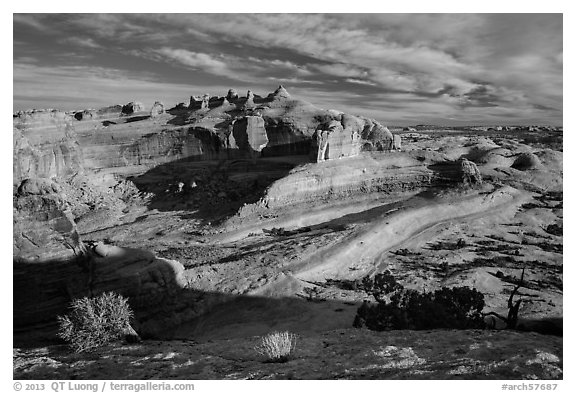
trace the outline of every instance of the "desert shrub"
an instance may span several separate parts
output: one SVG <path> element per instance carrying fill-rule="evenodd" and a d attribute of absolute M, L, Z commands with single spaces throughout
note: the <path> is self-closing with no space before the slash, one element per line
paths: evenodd
<path fill-rule="evenodd" d="M 90 351 L 122 337 L 128 332 L 133 331 L 129 323 L 133 313 L 126 298 L 111 291 L 92 298 L 85 297 L 73 300 L 71 304 L 71 311 L 67 316 L 58 316 L 59 326 L 59 336 L 66 341 L 75 352 L 83 352 Z"/>
<path fill-rule="evenodd" d="M 412 330 L 443 328 L 463 329 L 472 328 L 480 328 L 484 326 L 482 310 L 484 306 L 484 299 L 483 294 L 474 289 L 467 287 L 442 288 L 433 292 L 422 293 L 411 289 L 406 289 L 394 279 L 390 272 L 386 272 L 377 275 L 372 279 L 367 277 L 363 280 L 365 291 L 376 298 L 376 304 L 365 302 L 359 307 L 353 326 L 358 327 L 365 326 L 372 330 L 414 329 Z"/>
<path fill-rule="evenodd" d="M 255 351 L 261 355 L 267 357 L 267 361 L 272 362 L 284 362 L 288 361 L 294 350 L 296 345 L 296 336 L 293 334 L 286 331 L 284 332 L 274 332 L 262 337 L 261 344 L 255 347 Z"/>

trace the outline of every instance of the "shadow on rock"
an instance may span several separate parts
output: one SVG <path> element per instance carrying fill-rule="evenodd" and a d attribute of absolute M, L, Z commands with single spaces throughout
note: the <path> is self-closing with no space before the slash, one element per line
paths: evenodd
<path fill-rule="evenodd" d="M 308 156 L 296 157 L 292 156 L 285 160 L 276 158 L 240 159 L 200 161 L 194 156 L 156 166 L 142 175 L 129 178 L 141 192 L 152 194 L 149 207 L 161 211 L 183 211 L 183 217 L 199 219 L 213 224 L 218 223 L 236 214 L 244 205 L 258 202 L 265 194 L 267 188 L 275 181 L 285 176 L 300 162 L 308 161 Z"/>

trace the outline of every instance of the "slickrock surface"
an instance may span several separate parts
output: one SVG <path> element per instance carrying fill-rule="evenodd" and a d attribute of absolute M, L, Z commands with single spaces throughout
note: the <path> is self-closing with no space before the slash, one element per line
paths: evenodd
<path fill-rule="evenodd" d="M 562 365 L 563 261 L 563 163 L 562 130 L 553 128 L 471 127 L 460 129 L 427 128 L 423 126 L 394 129 L 367 118 L 320 108 L 292 96 L 281 86 L 270 95 L 241 94 L 232 89 L 225 96 L 193 95 L 189 103 L 167 108 L 157 101 L 149 110 L 138 102 L 66 113 L 52 110 L 21 112 L 14 115 L 13 207 L 14 211 L 14 321 L 16 346 L 36 345 L 36 349 L 15 349 L 15 375 L 19 378 L 97 378 L 101 377 L 184 378 L 560 378 Z M 429 291 L 444 286 L 471 286 L 484 293 L 487 311 L 507 314 L 507 300 L 524 268 L 519 331 L 403 332 L 377 333 L 350 329 L 358 305 L 372 299 L 356 285 L 365 276 L 388 270 L 407 288 Z M 134 327 L 142 337 L 168 340 L 104 349 L 93 358 L 70 354 L 62 347 L 45 345 L 55 342 L 56 316 L 65 313 L 71 299 L 112 290 L 127 296 L 135 312 Z M 256 337 L 277 329 L 292 330 L 300 335 L 296 358 L 285 364 L 265 364 L 252 350 Z"/>
<path fill-rule="evenodd" d="M 257 379 L 507 379 L 562 379 L 562 338 L 531 333 L 480 331 L 453 331 L 449 330 L 372 332 L 363 330 L 343 329 L 319 334 L 307 334 L 298 336 L 294 357 L 286 363 L 268 363 L 252 349 L 259 344 L 258 337 L 201 342 L 188 341 L 146 341 L 137 345 L 123 345 L 104 348 L 93 354 L 83 355 L 70 354 L 65 348 L 56 346 L 27 350 L 14 350 L 14 379 L 187 379 L 227 379 L 234 380 Z"/>

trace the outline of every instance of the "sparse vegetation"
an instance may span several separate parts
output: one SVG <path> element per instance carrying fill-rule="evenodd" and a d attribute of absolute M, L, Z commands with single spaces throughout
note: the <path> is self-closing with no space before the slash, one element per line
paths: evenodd
<path fill-rule="evenodd" d="M 518 315 L 519 309 L 523 299 L 519 299 L 514 302 L 514 297 L 518 292 L 521 287 L 525 287 L 524 282 L 525 266 L 522 270 L 521 276 L 513 290 L 508 300 L 508 313 L 507 317 L 504 317 L 499 314 L 494 312 L 487 313 L 484 315 L 492 315 L 500 319 L 506 323 L 506 328 L 511 329 L 516 329 L 518 321 Z"/>
<path fill-rule="evenodd" d="M 364 279 L 364 285 L 365 291 L 373 296 L 377 303 L 373 304 L 366 302 L 359 308 L 353 326 L 360 327 L 365 326 L 372 330 L 410 329 L 415 330 L 441 328 L 450 328 L 463 329 L 484 327 L 482 311 L 484 304 L 484 295 L 477 290 L 467 287 L 442 288 L 433 292 L 423 293 L 411 289 L 407 289 L 395 279 L 388 270 L 383 273 L 378 274 L 372 279 L 368 277 Z"/>
<path fill-rule="evenodd" d="M 255 347 L 256 352 L 266 357 L 268 362 L 273 362 L 278 363 L 287 362 L 293 354 L 296 346 L 296 335 L 287 331 L 283 332 L 274 332 L 262 337 L 261 344 Z"/>
<path fill-rule="evenodd" d="M 76 352 L 88 352 L 120 338 L 129 333 L 135 334 L 129 323 L 133 313 L 128 303 L 127 299 L 118 294 L 111 292 L 107 292 L 92 298 L 85 297 L 73 300 L 71 304 L 71 312 L 67 315 L 58 317 L 60 327 L 58 335 L 67 342 L 70 347 Z"/>

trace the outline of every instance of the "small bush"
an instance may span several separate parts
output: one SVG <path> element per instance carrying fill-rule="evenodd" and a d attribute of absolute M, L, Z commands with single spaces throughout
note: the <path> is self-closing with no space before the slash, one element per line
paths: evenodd
<path fill-rule="evenodd" d="M 266 356 L 269 362 L 279 362 L 279 363 L 288 361 L 292 353 L 295 349 L 296 343 L 296 337 L 294 334 L 287 332 L 274 332 L 263 337 L 261 341 L 261 344 L 255 347 L 256 352 L 263 356 Z"/>
<path fill-rule="evenodd" d="M 67 342 L 75 352 L 85 352 L 90 351 L 123 337 L 128 332 L 133 332 L 130 323 L 133 313 L 126 298 L 112 292 L 108 292 L 93 298 L 86 297 L 73 300 L 71 304 L 72 311 L 67 315 L 58 317 L 60 327 L 58 335 Z"/>
<path fill-rule="evenodd" d="M 370 329 L 379 331 L 397 329 L 411 329 L 416 330 L 423 329 L 446 328 L 464 329 L 484 327 L 482 310 L 484 306 L 484 299 L 483 294 L 474 289 L 466 287 L 442 288 L 433 292 L 423 293 L 405 288 L 394 279 L 390 272 L 376 275 L 373 279 L 364 278 L 364 287 L 366 292 L 374 296 L 377 302 L 376 304 L 364 303 L 358 310 L 353 326 L 358 327 L 366 326 Z"/>

